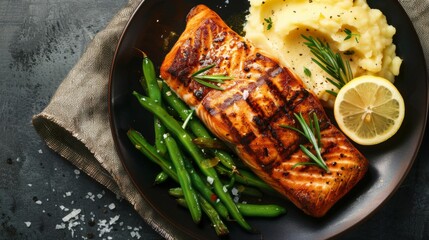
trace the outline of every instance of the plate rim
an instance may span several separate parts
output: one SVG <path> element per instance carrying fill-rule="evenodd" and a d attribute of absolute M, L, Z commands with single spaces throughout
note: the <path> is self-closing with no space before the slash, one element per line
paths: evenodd
<path fill-rule="evenodd" d="M 110 67 L 108 87 L 108 110 L 110 127 L 116 151 L 123 167 L 134 186 L 142 197 L 152 208 L 151 210 L 154 212 L 165 221 L 167 221 L 173 225 L 175 229 L 171 231 L 187 234 L 187 237 L 196 236 L 185 229 L 178 227 L 177 225 L 170 221 L 161 213 L 157 209 L 144 195 L 145 195 L 125 162 L 123 154 L 119 147 L 119 140 L 115 130 L 115 123 L 113 111 L 112 88 L 113 77 L 115 69 L 115 65 L 123 40 L 135 17 L 143 6 L 148 0 L 143 0 L 137 6 L 123 29 L 117 44 Z M 416 148 L 401 178 L 395 186 L 374 209 L 365 216 L 347 228 L 337 232 L 329 237 L 330 238 L 338 237 L 354 229 L 365 222 L 375 214 L 392 198 L 408 175 L 419 153 L 427 128 L 429 112 L 429 89 L 426 90 L 426 108 L 427 110 L 424 115 L 424 122 L 422 130 L 418 136 Z M 406 17 L 407 22 L 406 23 L 411 29 L 413 33 L 417 38 L 422 53 L 424 52 L 418 35 L 410 18 L 405 10 L 398 0 L 392 1 L 399 6 L 399 8 Z M 164 238 L 171 237 L 165 230 L 161 229 L 152 221 L 148 221 L 143 217 L 141 218 L 159 234 Z M 428 71 L 426 67 L 423 78 L 426 79 L 426 86 L 427 88 L 429 85 Z M 426 60 L 424 54 L 422 54 L 422 59 L 419 60 L 422 64 L 426 66 Z"/>

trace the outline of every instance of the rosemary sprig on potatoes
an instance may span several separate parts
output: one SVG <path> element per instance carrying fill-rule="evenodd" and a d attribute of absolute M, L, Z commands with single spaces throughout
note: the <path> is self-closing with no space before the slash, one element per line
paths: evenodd
<path fill-rule="evenodd" d="M 353 74 L 350 65 L 349 61 L 347 59 L 343 59 L 339 53 L 334 53 L 330 47 L 328 43 L 324 43 L 319 39 L 315 38 L 311 36 L 306 36 L 302 35 L 302 37 L 308 41 L 303 43 L 310 49 L 311 53 L 316 57 L 311 59 L 314 62 L 334 79 L 328 78 L 326 79 L 337 88 L 341 89 L 345 84 L 353 79 Z M 325 90 L 334 96 L 337 96 L 337 92 L 329 90 Z"/>

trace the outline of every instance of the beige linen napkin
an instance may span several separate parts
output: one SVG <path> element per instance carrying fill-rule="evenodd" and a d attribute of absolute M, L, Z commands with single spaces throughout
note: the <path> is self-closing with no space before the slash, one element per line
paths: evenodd
<path fill-rule="evenodd" d="M 126 6 L 118 12 L 104 30 L 98 33 L 88 47 L 86 51 L 59 87 L 48 106 L 40 114 L 33 116 L 33 125 L 42 138 L 46 141 L 48 146 L 75 165 L 80 169 L 115 193 L 121 195 L 130 202 L 141 216 L 162 236 L 168 239 L 183 238 L 180 234 L 173 229 L 168 228 L 169 224 L 154 211 L 145 201 L 132 183 L 117 155 L 111 133 L 108 116 L 108 84 L 110 67 L 116 47 L 123 29 L 134 11 L 140 3 L 140 0 L 130 0 Z M 400 0 L 412 20 L 419 34 L 425 52 L 426 60 L 429 56 L 429 0 Z"/>

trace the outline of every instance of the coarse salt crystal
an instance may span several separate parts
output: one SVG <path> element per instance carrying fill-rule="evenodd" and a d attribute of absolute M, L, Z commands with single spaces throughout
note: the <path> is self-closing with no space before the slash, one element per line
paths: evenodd
<path fill-rule="evenodd" d="M 74 172 L 77 176 L 78 175 L 80 174 L 80 170 L 76 169 L 75 168 Z"/>
<path fill-rule="evenodd" d="M 234 196 L 238 195 L 238 189 L 234 187 L 235 188 L 232 188 L 231 192 Z"/>
<path fill-rule="evenodd" d="M 114 203 L 112 203 L 108 205 L 108 208 L 111 210 L 115 209 L 115 207 L 116 207 Z"/>
<path fill-rule="evenodd" d="M 39 149 L 38 151 L 41 155 L 43 153 L 42 149 Z"/>
<path fill-rule="evenodd" d="M 106 233 L 108 233 L 114 228 L 108 225 L 107 220 L 101 220 L 97 223 L 98 227 L 97 229 L 99 232 L 99 237 L 101 237 Z"/>
<path fill-rule="evenodd" d="M 207 179 L 207 181 L 210 185 L 213 184 L 214 180 L 212 177 L 208 176 Z"/>
<path fill-rule="evenodd" d="M 24 222 L 27 227 L 30 227 L 31 226 L 31 222 Z"/>
<path fill-rule="evenodd" d="M 142 236 L 138 233 L 140 232 L 135 232 L 135 237 L 138 239 L 142 238 L 140 237 Z"/>
<path fill-rule="evenodd" d="M 42 201 L 41 200 L 37 200 L 35 203 L 39 205 L 43 204 L 42 203 Z"/>
<path fill-rule="evenodd" d="M 62 205 L 60 205 L 59 208 L 63 211 L 68 211 L 70 210 Z"/>
<path fill-rule="evenodd" d="M 61 229 L 65 229 L 66 227 L 64 223 L 60 223 L 62 224 L 56 224 L 55 229 L 57 230 Z"/>
<path fill-rule="evenodd" d="M 86 196 L 84 197 L 91 200 L 94 202 L 95 200 L 95 195 L 91 192 L 88 192 Z"/>
<path fill-rule="evenodd" d="M 116 224 L 117 220 L 119 220 L 120 216 L 121 215 L 116 215 L 115 217 L 111 218 L 110 219 L 109 224 L 111 225 Z"/>
<path fill-rule="evenodd" d="M 80 225 L 80 222 L 75 221 L 74 219 L 70 219 L 69 223 L 68 224 L 68 230 L 70 230 L 72 238 L 74 238 L 74 234 L 76 230 L 74 228 L 79 225 Z"/>
<path fill-rule="evenodd" d="M 64 217 L 62 219 L 63 222 L 67 222 L 71 220 L 69 219 L 76 218 L 81 211 L 81 209 L 73 209 L 72 212 L 71 212 Z"/>

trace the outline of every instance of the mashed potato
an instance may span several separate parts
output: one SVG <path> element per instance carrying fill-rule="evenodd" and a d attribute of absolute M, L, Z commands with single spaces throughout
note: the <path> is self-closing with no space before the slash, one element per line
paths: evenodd
<path fill-rule="evenodd" d="M 328 43 L 334 52 L 340 52 L 344 58 L 349 59 L 352 70 L 355 77 L 367 74 L 381 76 L 393 82 L 395 76 L 399 75 L 399 70 L 402 60 L 395 53 L 396 46 L 392 43 L 392 38 L 396 31 L 394 27 L 389 25 L 381 11 L 369 7 L 365 0 L 249 0 L 251 6 L 245 27 L 246 37 L 259 47 L 291 69 L 302 79 L 307 88 L 312 89 L 317 96 L 328 106 L 332 106 L 334 98 L 324 90 L 338 91 L 338 89 L 326 80 L 327 74 L 311 60 L 312 56 L 301 35 L 312 36 Z M 311 77 L 304 73 L 305 68 L 310 69 Z M 349 29 L 352 33 L 350 38 L 346 40 Z"/>

